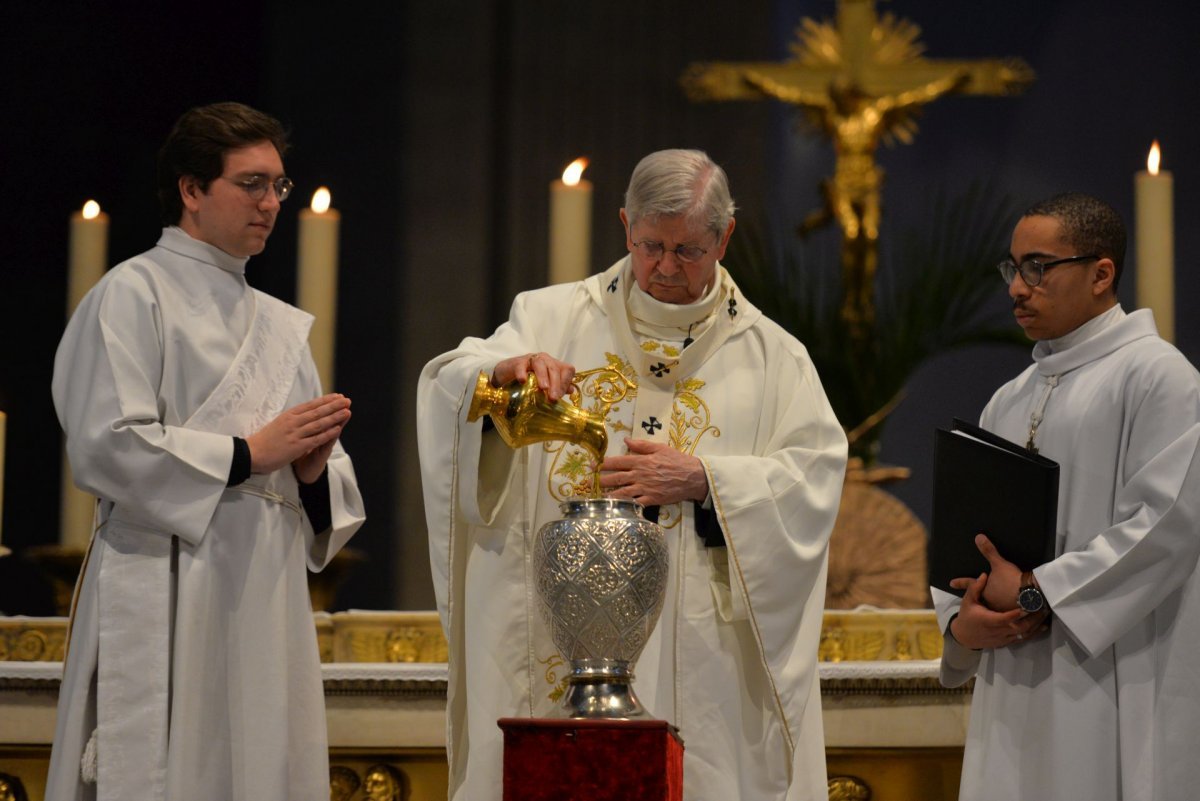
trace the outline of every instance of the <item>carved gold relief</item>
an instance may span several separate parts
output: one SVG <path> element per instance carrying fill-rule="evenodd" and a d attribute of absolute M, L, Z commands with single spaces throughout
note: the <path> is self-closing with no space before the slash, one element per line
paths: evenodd
<path fill-rule="evenodd" d="M 314 613 L 317 635 L 319 658 L 322 663 L 330 663 L 334 661 L 334 626 L 331 617 L 326 613 Z"/>
<path fill-rule="evenodd" d="M 936 620 L 933 627 L 923 628 L 917 632 L 918 651 L 922 659 L 940 659 L 943 651 L 944 639 L 941 631 L 936 628 Z"/>
<path fill-rule="evenodd" d="M 6 773 L 0 772 L 0 801 L 28 801 L 28 796 L 25 788 L 19 777 Z"/>
<path fill-rule="evenodd" d="M 349 801 L 361 786 L 362 780 L 354 770 L 345 766 L 335 765 L 330 767 L 330 801 Z"/>
<path fill-rule="evenodd" d="M 818 654 L 820 661 L 832 662 L 889 660 L 938 659 L 941 655 L 942 637 L 932 610 L 878 610 L 836 611 L 826 610 Z"/>
<path fill-rule="evenodd" d="M 448 649 L 438 616 L 430 612 L 374 612 L 362 613 L 346 612 L 332 614 L 333 636 L 333 661 L 340 662 L 436 663 L 448 661 Z"/>
<path fill-rule="evenodd" d="M 819 653 L 821 661 L 835 662 L 850 661 L 873 661 L 878 659 L 883 651 L 886 638 L 883 629 L 851 630 L 847 631 L 838 625 L 827 625 L 823 627 Z"/>
<path fill-rule="evenodd" d="M 364 798 L 368 801 L 403 801 L 406 795 L 404 791 L 405 785 L 403 773 L 387 764 L 380 763 L 371 766 L 365 774 L 363 784 Z"/>
<path fill-rule="evenodd" d="M 870 787 L 860 778 L 852 776 L 836 776 L 828 779 L 828 793 L 829 801 L 870 801 L 872 795 Z"/>
<path fill-rule="evenodd" d="M 387 763 L 375 762 L 364 769 L 360 778 L 359 771 L 346 764 L 336 764 L 330 766 L 330 801 L 353 801 L 360 798 L 364 801 L 406 801 L 411 795 L 410 783 L 404 771 Z M 356 795 L 361 788 L 362 794 Z"/>
<path fill-rule="evenodd" d="M 66 619 L 54 618 L 0 618 L 0 661 L 62 661 L 66 634 Z"/>
<path fill-rule="evenodd" d="M 436 612 L 341 612 L 332 614 L 320 613 L 314 616 L 322 662 L 401 662 L 446 663 L 449 650 Z M 939 659 L 942 652 L 942 636 L 932 610 L 826 610 L 819 648 L 819 659 L 829 662 L 922 659 Z M 0 661 L 62 661 L 67 621 L 61 618 L 0 618 Z M 545 662 L 549 674 L 558 666 Z M 550 685 L 559 685 L 558 677 L 547 680 Z"/>

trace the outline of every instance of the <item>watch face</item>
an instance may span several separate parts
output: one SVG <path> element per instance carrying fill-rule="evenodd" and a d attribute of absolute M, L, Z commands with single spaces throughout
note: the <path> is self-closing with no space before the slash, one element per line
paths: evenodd
<path fill-rule="evenodd" d="M 1028 613 L 1032 613 L 1041 610 L 1044 604 L 1044 597 L 1041 591 L 1037 587 L 1031 587 L 1022 588 L 1018 596 L 1018 604 L 1022 610 Z"/>

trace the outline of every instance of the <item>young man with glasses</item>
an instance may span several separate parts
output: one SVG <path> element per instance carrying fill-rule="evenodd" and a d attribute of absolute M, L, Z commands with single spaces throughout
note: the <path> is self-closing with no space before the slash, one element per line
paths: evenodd
<path fill-rule="evenodd" d="M 636 500 L 665 529 L 670 561 L 665 608 L 636 665 L 635 691 L 652 716 L 676 724 L 685 743 L 683 798 L 755 801 L 824 798 L 827 794 L 817 661 L 825 589 L 827 544 L 839 503 L 848 445 L 805 348 L 748 302 L 721 263 L 735 225 L 726 175 L 704 152 L 671 150 L 650 154 L 634 169 L 621 211 L 628 254 L 599 275 L 518 295 L 509 320 L 487 340 L 472 338 L 426 365 L 418 390 L 419 442 L 435 587 L 451 647 L 450 718 L 451 797 L 460 801 L 487 801 L 501 798 L 501 716 L 551 717 L 566 669 L 536 605 L 527 544 L 542 524 L 561 517 L 560 501 L 589 491 L 593 464 L 580 447 L 507 449 L 494 432 L 459 419 L 482 371 L 497 387 L 533 374 L 551 401 L 567 395 L 579 370 L 612 366 L 635 388 L 607 414 L 609 451 L 600 468 L 600 485 L 610 497 Z M 585 405 L 600 390 L 594 375 L 578 382 Z"/>
<path fill-rule="evenodd" d="M 323 568 L 365 519 L 352 465 L 337 439 L 350 418 L 349 398 L 323 393 L 306 343 L 312 316 L 247 286 L 246 261 L 263 250 L 292 184 L 281 163 L 288 142 L 279 121 L 238 103 L 221 103 L 190 110 L 179 119 L 159 154 L 159 195 L 165 227 L 156 247 L 111 269 L 79 304 L 58 347 L 52 389 L 76 484 L 98 498 L 96 527 L 77 591 L 46 798 L 118 798 L 329 799 L 329 776 L 322 683 L 305 572 Z"/>
<path fill-rule="evenodd" d="M 976 543 L 990 564 L 989 574 L 955 580 L 964 598 L 932 589 L 946 641 L 940 676 L 948 687 L 976 678 L 959 798 L 965 799 L 1171 799 L 1192 797 L 1200 783 L 1194 743 L 1200 738 L 1200 698 L 1195 679 L 1200 645 L 1200 590 L 1196 577 L 1200 538 L 1200 375 L 1182 354 L 1158 336 L 1150 310 L 1125 313 L 1116 299 L 1127 239 L 1121 219 L 1109 205 L 1083 194 L 1063 194 L 1033 206 L 1016 224 L 1008 257 L 998 265 L 1019 324 L 1034 341 L 1033 365 L 998 390 L 982 414 L 981 426 L 1060 463 L 1057 557 L 1023 574 L 981 534 Z"/>

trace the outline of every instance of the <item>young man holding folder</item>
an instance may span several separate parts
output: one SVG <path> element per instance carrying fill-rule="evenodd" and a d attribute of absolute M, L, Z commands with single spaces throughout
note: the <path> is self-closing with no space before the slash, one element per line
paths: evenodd
<path fill-rule="evenodd" d="M 1151 311 L 1124 312 L 1116 299 L 1127 237 L 1119 216 L 1107 204 L 1086 195 L 1066 193 L 1033 206 L 1014 227 L 1009 256 L 999 264 L 1018 323 L 1035 343 L 1032 366 L 998 390 L 982 414 L 980 426 L 1060 463 L 1056 558 L 1024 573 L 981 535 L 976 542 L 991 566 L 988 573 L 952 582 L 965 596 L 932 590 L 946 642 L 940 677 L 948 687 L 976 678 L 960 799 L 1172 799 L 1191 797 L 1200 783 L 1200 762 L 1193 754 L 1200 731 L 1200 694 L 1196 688 L 1200 639 L 1200 591 L 1195 576 L 1200 547 L 1200 375 L 1184 356 L 1158 336 Z"/>

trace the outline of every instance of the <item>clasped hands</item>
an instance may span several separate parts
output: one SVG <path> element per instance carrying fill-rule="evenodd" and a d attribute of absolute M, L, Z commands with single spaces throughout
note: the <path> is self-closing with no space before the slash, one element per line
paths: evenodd
<path fill-rule="evenodd" d="M 667 444 L 626 437 L 627 454 L 607 457 L 600 466 L 600 485 L 608 497 L 630 499 L 645 506 L 669 504 L 689 500 L 703 502 L 708 496 L 707 478 L 701 461 L 694 456 L 680 452 Z M 493 370 L 491 381 L 494 387 L 504 386 L 514 381 L 524 381 L 530 373 L 534 373 L 539 388 L 552 403 L 572 393 L 575 367 L 539 351 L 500 361 Z"/>
<path fill-rule="evenodd" d="M 258 431 L 245 438 L 251 452 L 251 473 L 269 473 L 291 464 L 298 481 L 308 485 L 320 478 L 334 445 L 351 416 L 349 398 L 336 392 L 297 405 L 283 412 Z"/>
<path fill-rule="evenodd" d="M 1047 619 L 1050 611 L 1047 607 L 1034 613 L 1025 613 L 1017 604 L 1022 571 L 1015 565 L 1002 557 L 991 541 L 983 533 L 975 537 L 976 546 L 989 563 L 990 572 L 981 574 L 978 578 L 956 578 L 949 583 L 956 589 L 966 589 L 960 609 L 950 625 L 951 634 L 963 646 L 974 649 L 1005 647 L 1034 637 L 1048 630 Z"/>

